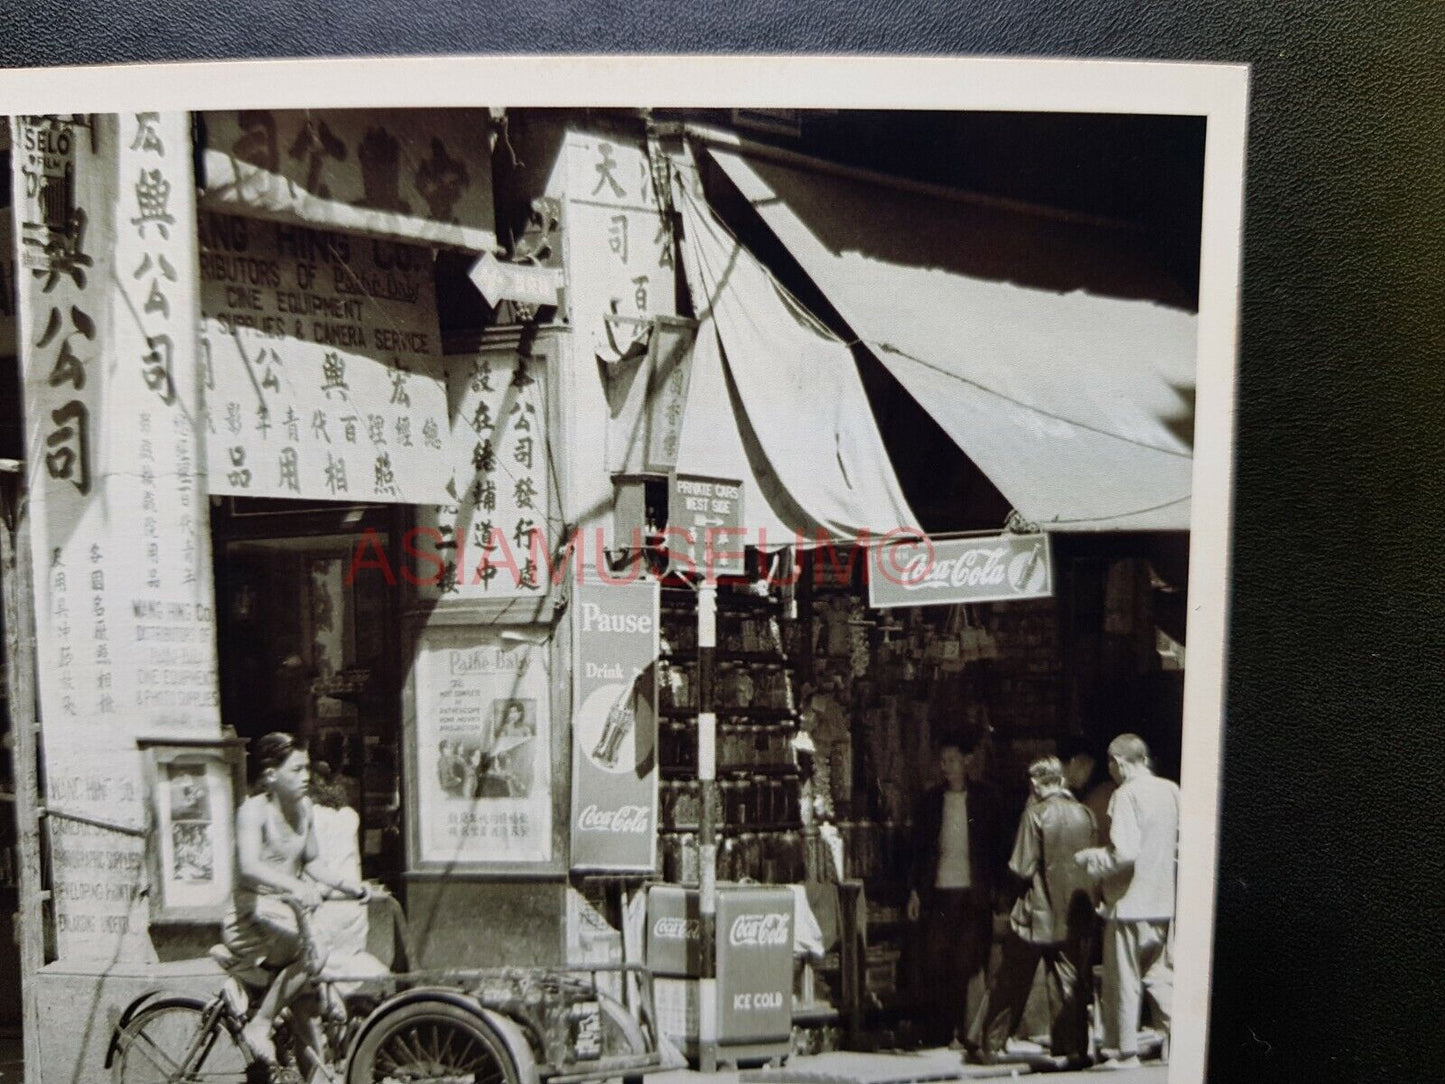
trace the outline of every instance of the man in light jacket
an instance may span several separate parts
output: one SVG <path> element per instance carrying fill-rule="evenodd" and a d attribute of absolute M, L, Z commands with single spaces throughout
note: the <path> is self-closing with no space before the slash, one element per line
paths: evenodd
<path fill-rule="evenodd" d="M 1103 1006 L 1106 1049 L 1117 1049 L 1117 1056 L 1104 1064 L 1124 1069 L 1138 1065 L 1138 1026 L 1143 993 L 1147 992 L 1164 1037 L 1166 1056 L 1172 1003 L 1172 960 L 1180 802 L 1179 786 L 1152 773 L 1147 746 L 1136 734 L 1122 734 L 1108 748 L 1110 774 L 1120 784 L 1109 805 L 1111 824 L 1107 846 L 1080 850 L 1075 860 L 1101 883 L 1105 924 Z"/>

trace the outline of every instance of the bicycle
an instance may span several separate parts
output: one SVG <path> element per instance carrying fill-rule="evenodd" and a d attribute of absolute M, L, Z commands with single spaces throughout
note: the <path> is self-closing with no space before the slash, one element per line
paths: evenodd
<path fill-rule="evenodd" d="M 264 1062 L 245 1040 L 243 1030 L 272 975 L 213 949 L 226 977 L 221 990 L 208 1000 L 154 990 L 131 1003 L 116 1026 L 105 1062 L 117 1084 L 374 1084 L 429 1081 L 435 1084 L 536 1084 L 556 1076 L 570 1082 L 615 1077 L 638 1084 L 643 1074 L 662 1068 L 648 971 L 635 965 L 571 968 L 505 968 L 349 974 L 328 967 L 320 969 L 314 980 L 326 1050 L 311 1050 L 291 1029 L 289 1011 L 278 1015 L 275 1032 L 278 1062 Z M 597 972 L 619 972 L 625 990 L 636 987 L 640 1020 L 624 1005 L 596 988 Z M 303 943 L 315 952 L 309 915 L 298 900 L 282 897 L 295 914 Z"/>

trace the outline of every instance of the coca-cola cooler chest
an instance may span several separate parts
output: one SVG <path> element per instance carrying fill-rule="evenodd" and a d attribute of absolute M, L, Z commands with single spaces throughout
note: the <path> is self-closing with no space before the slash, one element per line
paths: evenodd
<path fill-rule="evenodd" d="M 652 973 L 660 1028 L 689 1058 L 701 1057 L 704 1031 L 715 1036 L 717 1061 L 764 1061 L 787 1056 L 791 1046 L 794 928 L 794 896 L 788 887 L 719 884 L 718 889 L 716 935 L 716 1010 L 712 1028 L 702 1028 L 697 984 L 702 975 L 701 915 L 698 889 L 656 884 L 649 890 L 646 959 Z"/>

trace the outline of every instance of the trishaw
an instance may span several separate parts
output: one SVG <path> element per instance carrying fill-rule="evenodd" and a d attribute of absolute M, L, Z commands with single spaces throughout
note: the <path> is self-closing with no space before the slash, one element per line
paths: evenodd
<path fill-rule="evenodd" d="M 316 970 L 313 986 L 321 1007 L 326 1050 L 313 1051 L 288 1030 L 286 1012 L 276 1020 L 276 1062 L 262 1061 L 246 1042 L 242 1030 L 272 975 L 240 961 L 218 946 L 211 954 L 226 974 L 221 990 L 208 1000 L 155 990 L 134 1000 L 119 1018 L 105 1063 L 117 1084 L 368 1084 L 425 1082 L 455 1084 L 566 1084 L 610 1078 L 638 1084 L 643 1074 L 662 1068 L 649 972 L 637 965 L 583 967 L 456 969 L 390 972 L 367 968 L 347 974 L 345 959 Z M 314 956 L 316 947 L 306 909 L 295 899 L 281 897 L 292 909 L 307 950 Z M 598 988 L 602 973 L 612 974 L 620 999 Z M 396 921 L 405 922 L 393 899 Z"/>

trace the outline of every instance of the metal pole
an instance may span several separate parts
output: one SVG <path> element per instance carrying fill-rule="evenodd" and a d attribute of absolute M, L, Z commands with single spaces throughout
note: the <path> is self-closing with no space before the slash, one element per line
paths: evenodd
<path fill-rule="evenodd" d="M 717 880 L 717 841 L 720 816 L 716 761 L 717 729 L 714 682 L 715 669 L 717 588 L 715 584 L 703 582 L 698 588 L 697 640 L 698 646 L 698 775 L 702 798 L 699 822 L 699 889 L 702 965 L 699 983 L 699 1063 L 703 1072 L 714 1072 L 717 1067 L 716 940 Z"/>
<path fill-rule="evenodd" d="M 36 978 L 44 963 L 43 910 L 38 785 L 38 718 L 36 709 L 32 567 L 27 525 L 25 521 L 21 463 L 0 462 L 0 485 L 3 489 L 5 523 L 0 529 L 0 586 L 3 590 L 5 649 L 15 795 L 14 809 L 19 856 L 19 943 L 21 971 L 23 1070 L 25 1084 L 41 1084 L 40 1048 Z"/>

